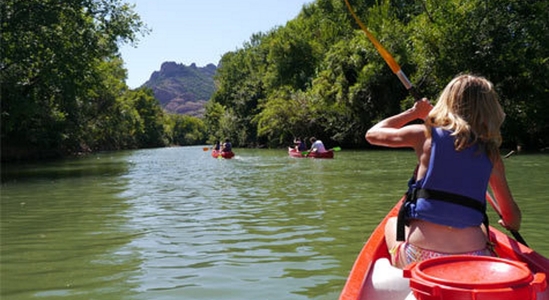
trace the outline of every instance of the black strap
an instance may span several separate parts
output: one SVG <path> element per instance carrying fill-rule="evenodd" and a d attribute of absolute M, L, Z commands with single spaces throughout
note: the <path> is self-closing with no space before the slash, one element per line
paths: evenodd
<path fill-rule="evenodd" d="M 474 209 L 482 213 L 484 217 L 483 223 L 488 231 L 489 225 L 489 221 L 486 212 L 486 205 L 472 198 L 465 196 L 436 190 L 424 189 L 413 189 L 408 192 L 405 200 L 402 204 L 399 211 L 397 221 L 397 241 L 405 241 L 405 226 L 409 223 L 406 217 L 406 203 L 415 203 L 418 198 L 433 199 L 454 204 L 460 205 Z"/>
<path fill-rule="evenodd" d="M 415 203 L 416 199 L 414 197 L 414 190 L 413 186 L 416 182 L 417 175 L 419 167 L 419 163 L 415 168 L 411 177 L 408 181 L 407 186 L 408 184 L 408 191 L 405 193 L 406 197 L 401 205 L 398 213 L 397 222 L 397 241 L 405 241 L 405 226 L 409 225 L 409 221 L 406 217 L 406 203 L 413 202 Z"/>
<path fill-rule="evenodd" d="M 405 207 L 409 197 L 407 197 L 402 203 L 398 213 L 397 222 L 397 241 L 405 241 L 405 233 L 406 211 Z"/>
<path fill-rule="evenodd" d="M 486 209 L 486 205 L 472 198 L 465 196 L 451 193 L 442 191 L 426 189 L 417 189 L 415 195 L 415 199 L 421 198 L 428 199 L 433 199 L 451 203 L 460 205 L 468 207 L 476 210 L 482 213 L 484 213 Z"/>

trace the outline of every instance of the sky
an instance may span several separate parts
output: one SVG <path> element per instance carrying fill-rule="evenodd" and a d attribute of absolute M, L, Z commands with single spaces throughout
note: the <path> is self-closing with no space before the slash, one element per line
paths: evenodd
<path fill-rule="evenodd" d="M 121 52 L 128 74 L 127 84 L 131 88 L 137 88 L 147 81 L 153 72 L 160 70 L 162 62 L 171 61 L 188 66 L 195 62 L 199 68 L 211 63 L 217 65 L 223 54 L 242 48 L 243 44 L 249 41 L 253 33 L 266 32 L 277 26 L 284 26 L 286 22 L 297 17 L 304 4 L 313 2 L 313 0 L 125 0 L 130 4 L 135 4 L 134 10 L 151 31 L 147 36 L 139 37 L 139 41 L 136 46 L 126 45 L 121 46 Z"/>

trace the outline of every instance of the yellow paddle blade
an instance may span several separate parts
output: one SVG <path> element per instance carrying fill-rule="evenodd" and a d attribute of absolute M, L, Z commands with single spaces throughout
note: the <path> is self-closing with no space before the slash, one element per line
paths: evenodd
<path fill-rule="evenodd" d="M 399 65 L 392 56 L 369 31 L 365 25 L 363 24 L 355 13 L 348 1 L 349 0 L 345 0 L 346 5 L 348 9 L 359 26 L 364 32 L 368 38 L 374 45 L 377 50 L 389 66 L 393 72 L 393 73 L 397 74 L 401 69 Z"/>
<path fill-rule="evenodd" d="M 366 26 L 362 23 L 352 8 L 348 0 L 345 0 L 346 5 L 351 14 L 359 26 L 369 39 L 374 45 L 378 52 L 389 66 L 394 74 L 396 74 L 399 79 L 405 87 L 416 100 L 417 101 L 421 99 L 420 95 L 415 91 L 412 84 L 405 74 L 401 69 L 400 65 L 396 62 L 392 56 L 369 31 Z"/>

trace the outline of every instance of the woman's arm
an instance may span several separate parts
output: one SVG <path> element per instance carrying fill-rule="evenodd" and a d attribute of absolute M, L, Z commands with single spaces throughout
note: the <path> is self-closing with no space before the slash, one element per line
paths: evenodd
<path fill-rule="evenodd" d="M 416 125 L 404 126 L 407 124 L 417 119 L 424 120 L 432 108 L 432 106 L 426 98 L 416 102 L 413 107 L 397 115 L 385 119 L 381 121 L 368 130 L 365 137 L 369 143 L 376 145 L 391 147 L 411 147 L 415 148 L 419 146 L 418 141 L 420 140 L 424 140 L 425 129 L 424 125 Z"/>
<path fill-rule="evenodd" d="M 494 207 L 503 219 L 498 222 L 507 229 L 517 231 L 520 229 L 521 219 L 521 212 L 512 195 L 506 179 L 504 164 L 499 154 L 494 164 L 489 183 L 494 195 L 498 207 Z"/>

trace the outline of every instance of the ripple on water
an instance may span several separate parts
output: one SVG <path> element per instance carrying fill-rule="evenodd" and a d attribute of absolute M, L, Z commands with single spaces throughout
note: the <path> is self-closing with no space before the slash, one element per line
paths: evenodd
<path fill-rule="evenodd" d="M 336 299 L 355 258 L 368 235 L 397 200 L 415 164 L 412 152 L 341 151 L 334 160 L 291 159 L 284 150 L 239 149 L 233 160 L 216 160 L 200 147 L 179 147 L 105 154 L 60 166 L 61 173 L 49 178 L 46 171 L 58 167 L 49 165 L 34 173 L 26 184 L 10 181 L 2 186 L 1 231 L 2 296 L 11 299 L 57 298 L 64 299 L 225 299 Z M 516 156 L 506 164 L 514 194 L 523 211 L 523 235 L 536 250 L 547 251 L 547 224 L 540 222 L 548 212 L 544 199 L 549 160 L 543 157 Z M 530 177 L 523 176 L 526 166 Z M 86 173 L 87 163 L 92 171 Z"/>

